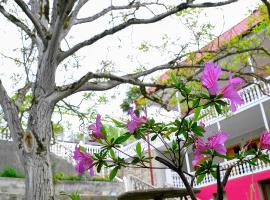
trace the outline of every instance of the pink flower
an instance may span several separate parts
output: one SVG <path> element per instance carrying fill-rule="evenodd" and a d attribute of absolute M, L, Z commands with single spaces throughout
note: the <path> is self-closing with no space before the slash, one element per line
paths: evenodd
<path fill-rule="evenodd" d="M 218 153 L 222 155 L 226 155 L 226 149 L 224 145 L 225 142 L 228 138 L 228 134 L 225 132 L 217 132 L 216 134 L 208 138 L 208 148 L 214 150 Z"/>
<path fill-rule="evenodd" d="M 195 146 L 194 153 L 194 158 L 192 162 L 192 166 L 194 167 L 199 164 L 200 161 L 204 158 L 206 158 L 206 155 L 202 154 L 203 151 L 207 150 L 207 145 L 202 137 L 199 137 L 195 140 L 194 145 Z"/>
<path fill-rule="evenodd" d="M 214 63 L 210 62 L 205 64 L 204 70 L 202 74 L 201 79 L 202 84 L 208 91 L 210 95 L 217 95 L 215 94 L 220 93 L 222 94 L 224 98 L 226 98 L 230 100 L 230 104 L 231 110 L 232 112 L 236 111 L 236 105 L 239 104 L 243 104 L 244 102 L 243 100 L 238 93 L 237 90 L 239 90 L 241 86 L 244 82 L 241 78 L 232 78 L 232 75 L 230 71 L 229 80 L 226 86 L 220 91 L 218 82 L 219 76 L 221 72 L 221 67 Z"/>
<path fill-rule="evenodd" d="M 232 76 L 230 72 L 230 76 L 228 84 L 221 90 L 221 94 L 222 94 L 224 98 L 226 98 L 230 100 L 231 111 L 234 112 L 236 111 L 236 104 L 243 104 L 244 102 L 244 101 L 240 96 L 237 91 L 237 89 L 239 89 L 244 82 L 241 78 L 232 78 Z"/>
<path fill-rule="evenodd" d="M 262 149 L 266 149 L 270 150 L 270 132 L 268 131 L 264 131 L 261 136 L 260 139 L 260 146 Z"/>
<path fill-rule="evenodd" d="M 97 114 L 96 121 L 96 123 L 90 125 L 88 128 L 91 132 L 90 135 L 91 136 L 96 139 L 103 139 L 104 137 L 101 131 L 102 127 L 101 119 L 101 115 L 99 114 Z"/>
<path fill-rule="evenodd" d="M 195 145 L 194 154 L 194 158 L 192 162 L 192 166 L 195 167 L 204 159 L 208 157 L 202 153 L 208 149 L 209 149 L 213 150 L 222 155 L 226 155 L 226 149 L 224 144 L 225 142 L 228 138 L 228 134 L 225 132 L 217 132 L 216 134 L 208 138 L 208 140 L 206 143 L 202 137 L 198 137 L 195 141 L 194 147 Z"/>
<path fill-rule="evenodd" d="M 132 109 L 130 109 L 129 108 L 128 113 L 131 117 L 131 119 L 127 124 L 127 129 L 128 129 L 130 133 L 134 133 L 135 129 L 143 123 L 144 123 L 148 120 L 147 119 L 145 116 L 139 117 L 138 118 Z"/>
<path fill-rule="evenodd" d="M 92 176 L 94 175 L 93 164 L 94 160 L 92 159 L 90 154 L 87 153 L 80 150 L 80 148 L 76 146 L 74 152 L 73 158 L 74 158 L 76 162 L 75 169 L 78 173 L 82 174 L 86 171 L 88 170 L 90 171 L 90 175 Z"/>
<path fill-rule="evenodd" d="M 205 64 L 204 70 L 201 77 L 201 81 L 203 86 L 206 87 L 210 95 L 216 95 L 219 90 L 219 88 L 218 79 L 221 72 L 221 66 L 218 65 L 212 62 L 209 62 Z"/>

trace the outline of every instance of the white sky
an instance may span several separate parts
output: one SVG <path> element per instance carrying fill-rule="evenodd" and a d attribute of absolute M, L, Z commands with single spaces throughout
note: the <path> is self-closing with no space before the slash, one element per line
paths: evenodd
<path fill-rule="evenodd" d="M 61 82 L 70 80 L 68 78 L 78 79 L 85 73 L 89 71 L 94 71 L 99 68 L 102 60 L 111 60 L 115 65 L 115 70 L 122 74 L 134 71 L 138 66 L 143 65 L 149 67 L 164 63 L 173 58 L 164 52 L 156 50 L 152 50 L 146 53 L 139 51 L 138 48 L 144 40 L 154 45 L 162 45 L 162 37 L 166 34 L 171 41 L 178 39 L 179 44 L 189 42 L 190 34 L 179 21 L 179 18 L 173 16 L 154 24 L 146 25 L 139 25 L 128 28 L 113 36 L 109 36 L 89 47 L 79 51 L 77 54 L 80 59 L 81 68 L 71 70 L 66 76 L 60 70 L 57 75 L 57 80 Z M 239 2 L 219 8 L 213 8 L 205 9 L 200 19 L 205 22 L 209 22 L 215 26 L 213 33 L 219 35 L 238 23 L 246 17 L 250 10 L 254 10 L 260 1 L 258 0 L 240 0 Z M 0 14 L 0 45 L 1 43 L 0 53 L 13 57 L 19 56 L 15 49 L 20 47 L 21 43 L 18 32 L 15 26 L 11 25 Z M 13 61 L 3 58 L 0 54 L 0 77 L 10 93 L 21 85 L 13 85 L 11 81 L 10 77 L 23 70 L 17 68 Z M 112 115 L 117 117 L 121 114 L 119 106 L 124 95 L 126 86 L 120 86 L 116 90 L 104 92 L 109 96 L 116 93 L 118 98 L 110 100 L 110 103 L 97 107 L 99 113 Z M 101 32 L 103 25 L 102 20 L 91 26 L 82 26 L 75 30 L 69 35 L 70 45 L 88 38 L 90 34 Z M 102 3 L 88 7 L 94 11 L 102 8 Z M 170 50 L 177 52 L 176 46 L 171 46 Z M 90 13 L 87 8 L 82 15 Z M 78 99 L 79 95 L 75 95 L 72 99 Z"/>

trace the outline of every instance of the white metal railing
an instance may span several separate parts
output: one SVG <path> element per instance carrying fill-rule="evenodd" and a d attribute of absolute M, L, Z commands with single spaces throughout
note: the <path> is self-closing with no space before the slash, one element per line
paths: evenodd
<path fill-rule="evenodd" d="M 234 113 L 226 113 L 226 116 L 220 115 L 217 114 L 216 109 L 212 107 L 208 107 L 208 108 L 201 111 L 201 115 L 203 115 L 208 114 L 200 121 L 202 122 L 207 126 L 211 125 L 225 118 L 229 115 L 236 114 L 245 110 L 253 106 L 258 104 L 258 103 L 266 100 L 270 98 L 268 95 L 270 94 L 270 84 L 267 84 L 263 82 L 259 82 L 261 83 L 250 85 L 238 91 L 241 97 L 244 101 L 244 103 L 240 105 L 237 105 L 237 111 Z M 193 118 L 194 114 L 192 114 L 187 118 Z M 269 81 L 270 77 L 267 78 Z M 262 88 L 263 92 L 261 90 Z"/>
<path fill-rule="evenodd" d="M 268 163 L 263 162 L 260 160 L 258 160 L 256 165 L 252 165 L 246 162 L 242 164 L 237 164 L 238 160 L 237 159 L 233 159 L 233 160 L 223 162 L 220 166 L 221 172 L 221 177 L 222 179 L 225 174 L 225 169 L 230 168 L 228 167 L 234 166 L 230 174 L 229 179 L 232 179 L 237 178 L 255 173 L 260 172 L 267 170 L 270 170 L 270 164 Z M 174 187 L 182 188 L 185 186 L 184 185 L 178 174 L 173 171 L 167 168 L 166 173 L 166 185 Z M 207 174 L 203 180 L 203 181 L 198 184 L 195 183 L 194 187 L 201 187 L 213 184 L 216 184 L 216 180 L 212 175 L 208 174 Z M 189 177 L 186 178 L 190 181 Z M 247 157 L 248 160 L 251 157 Z"/>
<path fill-rule="evenodd" d="M 11 135 L 10 134 L 6 132 L 7 133 L 0 133 L 0 140 L 8 141 L 12 141 Z"/>
<path fill-rule="evenodd" d="M 149 184 L 134 176 L 129 174 L 130 175 L 125 176 L 123 179 L 126 191 L 143 190 L 151 189 L 155 188 L 155 187 Z"/>
<path fill-rule="evenodd" d="M 270 94 L 270 85 L 262 82 L 258 84 L 253 84 L 240 90 L 239 93 L 242 98 L 243 98 L 244 102 L 242 105 L 237 105 L 237 110 L 234 114 L 241 112 L 246 109 L 266 100 L 270 99 L 266 94 Z M 51 152 L 55 153 L 55 154 L 71 161 L 73 152 L 75 148 L 76 144 L 74 143 L 61 142 L 57 141 L 54 145 L 51 146 Z M 217 114 L 214 108 L 208 108 L 202 111 L 201 115 L 207 114 L 201 121 L 207 126 L 212 124 L 225 118 L 227 116 L 217 115 Z M 134 142 L 125 146 L 120 149 L 124 152 L 132 156 L 136 154 L 134 149 L 138 141 L 134 141 Z M 240 166 L 233 169 L 232 176 L 236 177 L 242 174 L 245 169 L 245 174 L 249 169 L 256 170 L 256 168 L 249 168 L 251 167 L 245 168 L 244 166 Z M 97 153 L 101 150 L 99 146 L 87 145 L 82 144 L 90 154 Z M 159 148 L 163 146 L 163 143 L 158 137 L 155 141 L 151 142 L 151 149 L 155 148 Z M 0 140 L 5 140 L 12 141 L 11 136 L 7 133 L 0 133 Z M 208 184 L 213 181 L 211 177 L 206 176 L 205 180 L 200 184 Z M 175 183 L 173 185 L 177 186 L 178 182 L 178 175 L 172 173 L 172 177 Z M 148 147 L 146 141 L 140 140 L 142 148 L 146 151 Z M 266 166 L 262 163 L 260 163 L 260 170 L 263 168 L 268 167 L 268 165 Z M 127 159 L 127 156 L 121 152 L 118 154 Z M 260 88 L 263 89 L 264 92 L 261 92 Z M 188 117 L 191 118 L 193 117 L 193 114 Z M 226 163 L 223 164 L 226 165 Z"/>
<path fill-rule="evenodd" d="M 217 122 L 222 120 L 228 116 L 229 115 L 236 114 L 245 110 L 257 104 L 270 98 L 267 94 L 270 94 L 270 84 L 268 84 L 261 82 L 260 84 L 259 82 L 260 87 L 259 89 L 258 84 L 253 84 L 244 88 L 240 90 L 239 91 L 240 96 L 244 99 L 244 103 L 240 105 L 237 105 L 237 110 L 234 114 L 230 112 L 225 115 L 218 115 L 214 107 L 208 107 L 208 108 L 201 111 L 201 115 L 205 115 L 205 117 L 200 121 L 202 122 L 207 126 L 209 126 Z M 128 153 L 133 156 L 135 153 L 134 149 L 138 141 L 136 141 L 124 147 L 124 151 Z M 150 144 L 156 148 L 158 148 L 164 145 L 162 141 L 158 138 Z M 141 143 L 144 148 L 144 150 L 147 150 L 147 144 L 144 140 L 140 140 Z M 187 117 L 191 119 L 192 119 L 194 115 L 195 114 L 192 114 Z M 264 92 L 264 94 L 260 89 L 261 88 Z M 270 77 L 266 78 L 270 80 Z M 151 149 L 153 148 L 152 146 Z"/>
<path fill-rule="evenodd" d="M 55 144 L 51 145 L 51 152 L 67 160 L 68 161 L 73 163 L 73 151 L 74 151 L 77 144 L 76 143 L 62 142 L 58 142 Z M 101 150 L 99 146 L 95 146 L 91 145 L 81 144 L 86 150 L 86 151 L 92 155 L 92 154 L 97 153 Z"/>

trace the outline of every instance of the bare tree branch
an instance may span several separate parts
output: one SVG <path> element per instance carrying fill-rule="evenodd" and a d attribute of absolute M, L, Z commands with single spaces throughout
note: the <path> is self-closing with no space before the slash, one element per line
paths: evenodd
<path fill-rule="evenodd" d="M 43 27 L 40 21 L 32 14 L 30 9 L 28 7 L 26 3 L 22 0 L 15 0 L 15 1 L 18 5 L 24 12 L 31 21 L 33 24 L 44 45 L 46 46 L 47 45 L 46 34 L 47 31 L 45 27 Z"/>
<path fill-rule="evenodd" d="M 132 25 L 141 24 L 148 24 L 156 22 L 161 20 L 169 16 L 186 9 L 188 8 L 192 8 L 201 7 L 199 8 L 206 7 L 210 7 L 221 6 L 232 3 L 237 1 L 239 0 L 229 0 L 220 2 L 212 3 L 205 3 L 197 4 L 187 3 L 182 3 L 166 12 L 164 12 L 151 18 L 147 19 L 142 19 L 132 18 L 123 23 L 116 26 L 110 29 L 108 29 L 96 35 L 89 39 L 77 44 L 70 49 L 66 51 L 61 54 L 59 59 L 60 63 L 62 61 L 82 48 L 86 46 L 88 46 L 105 37 L 109 35 L 111 35 L 124 29 Z"/>
<path fill-rule="evenodd" d="M 68 22 L 66 26 L 61 34 L 60 38 L 62 39 L 66 37 L 66 36 L 69 32 L 74 24 L 76 23 L 76 19 L 80 10 L 88 1 L 89 0 L 79 0 L 77 4 L 72 12 L 69 17 L 71 18 L 69 19 L 65 19 L 69 21 Z M 63 23 L 64 25 L 64 22 Z"/>
<path fill-rule="evenodd" d="M 154 67 L 148 70 L 131 74 L 127 74 L 122 76 L 118 76 L 110 73 L 96 73 L 90 72 L 77 81 L 71 84 L 63 86 L 57 87 L 56 91 L 54 95 L 53 99 L 57 99 L 57 101 L 70 95 L 77 92 L 91 90 L 98 91 L 102 91 L 110 89 L 114 87 L 123 83 L 127 83 L 139 86 L 142 88 L 146 87 L 155 87 L 156 90 L 168 88 L 172 88 L 172 85 L 167 85 L 156 83 L 148 83 L 142 81 L 138 78 L 146 76 L 153 73 L 157 71 L 169 69 L 175 70 L 176 69 L 187 69 L 189 68 L 194 69 L 198 69 L 192 76 L 187 77 L 187 81 L 197 80 L 193 78 L 200 73 L 204 66 L 203 64 L 190 64 L 180 61 L 186 54 L 178 56 L 180 57 L 174 59 L 167 63 L 159 66 Z M 225 53 L 227 54 L 221 54 L 221 56 L 214 58 L 215 62 L 225 58 L 236 54 L 240 54 L 253 51 L 261 51 L 270 57 L 270 53 L 262 47 L 253 47 L 248 49 L 238 49 L 231 51 Z M 237 73 L 239 77 L 246 76 L 253 77 L 257 79 L 266 83 L 270 81 L 255 73 L 249 72 L 241 72 L 240 69 Z M 146 92 L 141 93 L 147 98 L 159 104 L 166 109 L 168 109 L 167 106 L 156 98 L 149 96 Z M 224 49 L 221 49 L 216 51 L 212 51 L 198 52 L 202 54 L 206 52 L 215 54 L 219 55 Z M 109 81 L 102 81 L 88 82 L 93 79 L 99 80 L 104 79 Z M 222 69 L 225 71 L 230 71 L 227 69 Z"/>
<path fill-rule="evenodd" d="M 7 12 L 1 4 L 0 6 L 0 11 L 7 19 L 20 28 L 25 32 L 27 33 L 29 37 L 34 38 L 35 38 L 35 36 L 33 32 L 29 29 L 27 25 L 26 25 L 21 21 L 13 15 Z"/>
<path fill-rule="evenodd" d="M 127 5 L 119 6 L 114 6 L 112 5 L 106 8 L 92 16 L 84 18 L 76 19 L 75 24 L 89 23 L 90 22 L 94 21 L 99 18 L 103 16 L 112 11 L 119 10 L 129 9 L 136 8 L 144 7 L 148 5 L 154 5 L 152 4 L 158 5 L 160 4 L 156 2 L 154 3 L 142 3 L 133 1 Z"/>
<path fill-rule="evenodd" d="M 31 87 L 31 83 L 27 83 L 25 86 L 17 91 L 17 97 L 16 95 L 15 105 L 18 107 L 16 108 L 20 108 L 24 101 L 24 99 L 27 93 Z"/>
<path fill-rule="evenodd" d="M 3 85 L 1 79 L 0 82 L 0 104 L 3 110 L 5 118 L 7 121 L 9 128 L 10 131 L 14 140 L 19 142 L 23 135 L 23 130 L 21 126 L 21 123 L 19 119 L 19 114 L 17 108 L 17 107 L 14 102 L 10 99 Z"/>

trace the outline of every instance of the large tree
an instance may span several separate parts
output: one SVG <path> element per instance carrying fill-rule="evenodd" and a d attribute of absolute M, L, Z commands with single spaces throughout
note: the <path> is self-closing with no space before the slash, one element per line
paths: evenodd
<path fill-rule="evenodd" d="M 37 51 L 36 59 L 36 66 L 33 64 L 26 69 L 26 82 L 25 86 L 17 91 L 15 98 L 8 95 L 7 91 L 0 80 L 0 103 L 6 121 L 14 143 L 18 148 L 25 171 L 26 175 L 26 199 L 31 200 L 43 200 L 54 199 L 54 192 L 52 178 L 51 164 L 49 155 L 52 136 L 52 127 L 51 120 L 54 109 L 58 102 L 76 93 L 84 91 L 103 91 L 111 89 L 121 84 L 127 83 L 143 87 L 152 86 L 159 88 L 166 88 L 167 86 L 163 84 L 144 82 L 142 78 L 158 70 L 184 68 L 188 68 L 201 69 L 203 65 L 192 65 L 189 63 L 179 64 L 178 59 L 182 58 L 187 56 L 186 52 L 178 56 L 173 60 L 165 64 L 135 73 L 131 72 L 125 75 L 120 76 L 110 73 L 101 73 L 90 71 L 71 84 L 56 86 L 56 73 L 59 66 L 82 48 L 88 47 L 110 35 L 115 34 L 126 28 L 134 25 L 155 23 L 169 16 L 174 15 L 190 8 L 205 8 L 222 6 L 236 2 L 238 0 L 203 1 L 187 0 L 169 4 L 156 0 L 152 1 L 128 0 L 121 5 L 114 5 L 112 2 L 106 7 L 92 15 L 82 18 L 78 17 L 81 10 L 89 3 L 93 3 L 92 1 L 84 0 L 30 0 L 28 2 L 23 0 L 5 1 L 0 1 L 0 11 L 3 16 L 13 24 L 21 29 L 31 41 L 30 53 L 33 49 Z M 122 15 L 115 20 L 112 26 L 90 37 L 86 40 L 80 42 L 65 50 L 64 51 L 63 44 L 68 38 L 66 37 L 72 29 L 82 24 L 93 24 L 98 20 L 111 14 Z M 253 51 L 265 51 L 260 47 L 254 47 L 239 50 L 235 48 L 225 54 L 230 55 Z M 136 13 L 145 8 L 153 12 L 146 18 L 138 18 Z M 23 125 L 21 116 L 22 106 L 25 101 L 31 105 L 23 111 L 24 116 L 27 116 L 27 122 Z M 29 67 L 34 69 L 30 70 L 34 73 L 34 79 L 29 79 L 28 75 L 29 71 Z M 217 48 L 215 51 L 216 55 L 225 56 Z M 15 8 L 19 14 L 11 13 L 11 8 Z M 239 73 L 238 76 L 244 76 L 248 75 L 255 76 L 254 74 L 244 74 Z M 27 94 L 30 94 L 30 100 L 25 98 Z"/>

